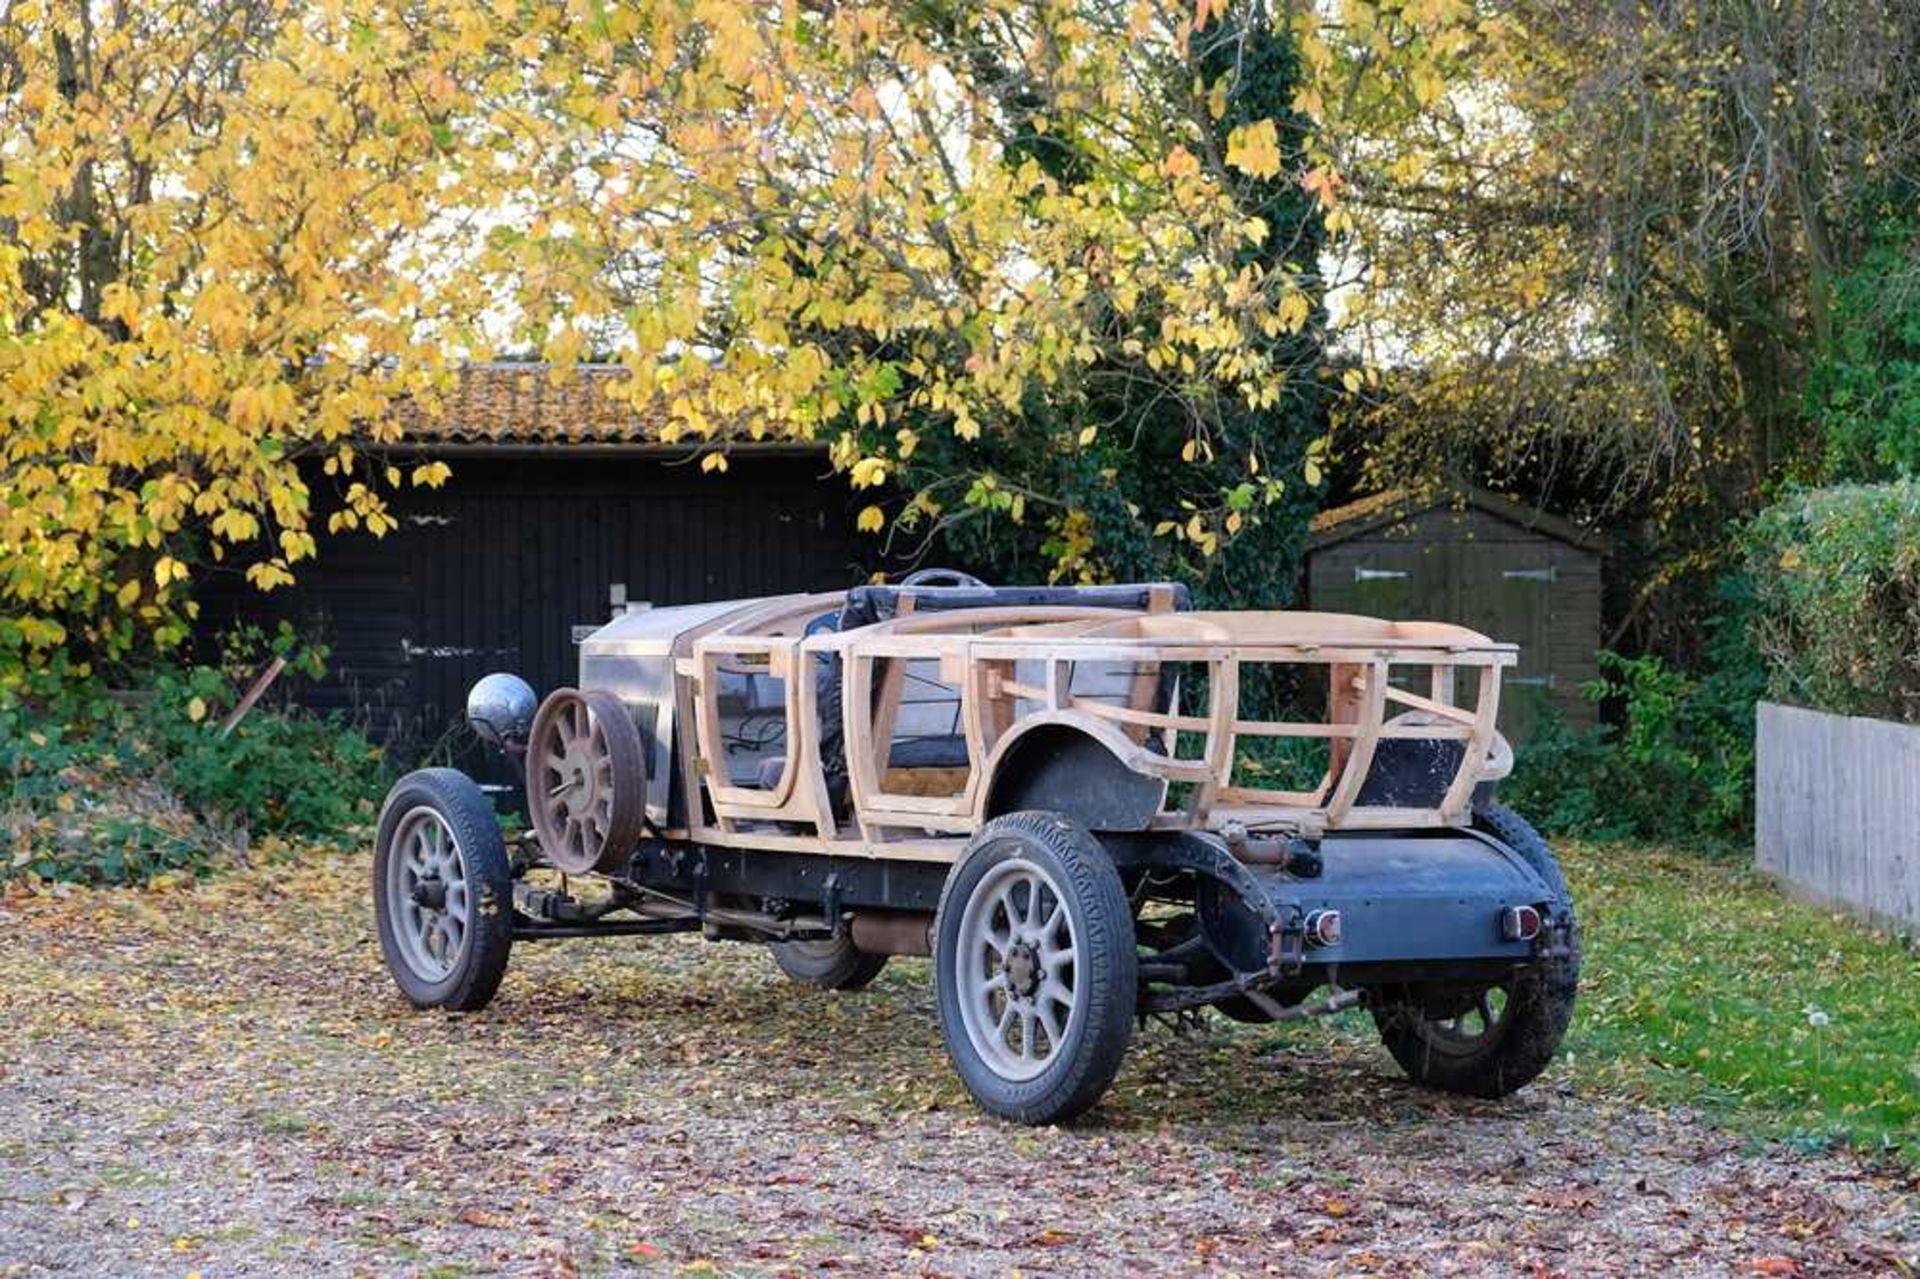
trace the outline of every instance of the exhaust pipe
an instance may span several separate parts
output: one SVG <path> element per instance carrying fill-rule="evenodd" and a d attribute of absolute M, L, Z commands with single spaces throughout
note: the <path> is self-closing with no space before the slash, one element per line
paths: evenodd
<path fill-rule="evenodd" d="M 852 915 L 849 930 L 854 945 L 863 952 L 896 956 L 926 956 L 932 953 L 933 915 L 898 911 L 862 911 Z"/>

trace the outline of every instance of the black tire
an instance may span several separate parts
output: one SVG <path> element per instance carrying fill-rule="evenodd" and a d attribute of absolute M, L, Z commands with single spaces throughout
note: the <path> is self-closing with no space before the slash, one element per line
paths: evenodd
<path fill-rule="evenodd" d="M 979 829 L 947 879 L 936 918 L 935 983 L 941 1029 L 950 1059 L 965 1086 L 983 1110 L 1014 1122 L 1035 1125 L 1067 1121 L 1087 1110 L 1101 1097 L 1117 1074 L 1132 1035 L 1137 999 L 1138 963 L 1129 900 L 1111 859 L 1090 833 L 1055 813 L 1029 812 L 1000 816 Z M 1058 940 L 1053 905 L 1063 906 L 1071 961 L 1058 970 L 1071 976 L 1070 998 L 1051 997 L 1050 1009 L 1068 1008 L 1058 1043 L 1037 1016 L 1019 1013 L 1034 1046 L 1043 1032 L 1048 1038 L 1047 1054 L 1036 1073 L 1024 1076 L 993 1064 L 976 1044 L 967 1018 L 993 1008 L 991 994 L 980 1003 L 962 989 L 963 958 L 971 949 L 984 970 L 969 982 L 977 991 L 993 984 L 990 973 L 1012 985 L 1015 967 L 1006 959 L 1021 942 L 1020 926 L 988 900 L 1004 885 L 1028 882 L 1027 914 L 1047 914 L 1048 922 L 1030 936 Z M 1008 931 L 1000 968 L 962 940 L 963 924 L 983 919 L 990 929 L 994 918 L 1006 919 Z M 1017 999 L 1004 996 L 1001 1002 L 1037 1009 L 1049 986 L 1065 990 L 1048 961 L 1040 957 L 1017 970 L 1037 978 Z M 998 1038 L 1003 1054 L 1008 1048 L 1005 1031 L 979 1031 L 986 1043 Z"/>
<path fill-rule="evenodd" d="M 1490 1099 L 1507 1096 L 1537 1077 L 1553 1059 L 1569 1026 L 1577 994 L 1581 961 L 1577 923 L 1570 931 L 1567 953 L 1533 965 L 1505 982 L 1479 990 L 1412 985 L 1377 992 L 1371 1010 L 1385 1045 L 1411 1080 L 1420 1085 L 1454 1093 Z M 1475 826 L 1503 842 L 1539 873 L 1571 918 L 1572 907 L 1562 872 L 1550 849 L 1532 825 L 1506 807 L 1490 803 L 1475 808 Z M 1460 1033 L 1445 1024 L 1449 1017 L 1473 1017 L 1482 1028 L 1475 1034 Z"/>
<path fill-rule="evenodd" d="M 856 992 L 870 984 L 886 966 L 888 955 L 863 952 L 854 945 L 849 937 L 820 940 L 769 943 L 768 949 L 783 972 L 796 982 L 827 990 Z"/>
<path fill-rule="evenodd" d="M 381 947 L 389 970 L 405 997 L 416 1007 L 468 1011 L 482 1009 L 496 993 L 507 965 L 512 941 L 512 892 L 510 862 L 492 805 L 472 780 L 455 769 L 435 768 L 409 773 L 393 786 L 381 811 L 372 875 L 375 916 Z M 407 915 L 404 899 L 396 899 L 396 884 L 405 882 L 407 868 L 395 863 L 406 855 L 399 843 L 425 828 L 429 814 L 440 823 L 463 870 L 466 908 L 462 937 L 445 972 L 437 972 L 423 964 L 420 951 L 402 936 L 401 922 Z M 442 888 L 443 911 L 451 912 Z"/>

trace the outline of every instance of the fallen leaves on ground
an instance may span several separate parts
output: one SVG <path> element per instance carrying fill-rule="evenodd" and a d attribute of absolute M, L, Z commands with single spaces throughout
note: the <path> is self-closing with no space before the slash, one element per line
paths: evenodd
<path fill-rule="evenodd" d="M 1403 1083 L 1361 1018 L 1280 1030 L 1214 1025 L 1188 1036 L 1146 1028 L 1107 1101 L 1074 1130 L 1009 1128 L 974 1111 L 945 1064 L 924 962 L 895 962 L 869 992 L 841 997 L 788 984 L 759 949 L 686 939 L 522 945 L 493 1007 L 466 1017 L 408 1010 L 384 974 L 371 926 L 365 857 L 327 857 L 159 891 L 83 892 L 8 900 L 0 927 L 0 1274 L 458 1273 L 865 1274 L 1301 1273 L 1578 1275 L 1620 1273 L 1884 1274 L 1915 1265 L 1918 1191 L 1910 1172 L 1752 1142 L 1669 1112 L 1575 1090 L 1563 1071 L 1500 1104 L 1423 1093 Z"/>

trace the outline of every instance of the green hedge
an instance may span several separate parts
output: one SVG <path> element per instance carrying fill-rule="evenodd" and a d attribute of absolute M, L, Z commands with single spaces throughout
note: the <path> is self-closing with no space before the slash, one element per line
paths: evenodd
<path fill-rule="evenodd" d="M 1835 713 L 1920 722 L 1920 480 L 1907 479 L 1885 484 L 1828 488 L 1792 493 L 1763 512 L 1749 530 L 1749 575 L 1753 584 L 1752 638 L 1766 665 L 1769 697 Z"/>
<path fill-rule="evenodd" d="M 1550 835 L 1689 843 L 1716 848 L 1741 844 L 1751 835 L 1753 803 L 1753 706 L 1759 684 L 1749 663 L 1740 660 L 1737 621 L 1721 628 L 1715 670 L 1703 677 L 1691 677 L 1650 656 L 1630 658 L 1609 652 L 1601 653 L 1602 678 L 1582 688 L 1586 697 L 1615 706 L 1619 720 L 1577 730 L 1555 715 L 1546 717 L 1518 752 L 1514 774 L 1501 787 L 1501 797 Z M 1733 608 L 1738 582 L 1723 585 L 1723 603 Z"/>
<path fill-rule="evenodd" d="M 144 882 L 167 872 L 208 868 L 224 854 L 267 835 L 314 841 L 336 840 L 371 820 L 389 772 L 385 756 L 351 725 L 292 709 L 257 706 L 228 737 L 219 735 L 217 722 L 238 700 L 246 673 L 200 667 L 149 672 L 111 694 L 96 681 L 33 697 L 0 693 L 0 832 L 5 838 L 0 877 L 90 883 Z"/>

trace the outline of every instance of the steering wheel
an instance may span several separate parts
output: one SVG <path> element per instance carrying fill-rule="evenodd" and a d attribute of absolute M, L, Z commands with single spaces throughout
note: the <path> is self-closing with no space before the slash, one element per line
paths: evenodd
<path fill-rule="evenodd" d="M 904 578 L 898 585 L 905 587 L 946 585 L 947 586 L 985 588 L 987 584 L 973 575 L 955 569 L 934 567 L 917 570 Z"/>

